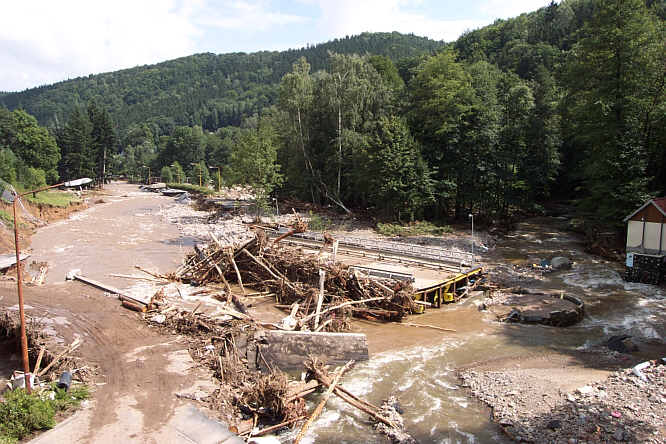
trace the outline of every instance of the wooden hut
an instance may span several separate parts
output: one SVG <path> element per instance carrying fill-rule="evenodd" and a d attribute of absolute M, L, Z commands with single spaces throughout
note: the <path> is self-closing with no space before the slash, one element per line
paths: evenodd
<path fill-rule="evenodd" d="M 627 224 L 626 261 L 626 271 L 625 280 L 633 282 L 640 282 L 654 284 L 658 284 L 663 280 L 666 269 L 665 261 L 666 249 L 666 197 L 652 199 L 648 201 L 624 219 Z"/>

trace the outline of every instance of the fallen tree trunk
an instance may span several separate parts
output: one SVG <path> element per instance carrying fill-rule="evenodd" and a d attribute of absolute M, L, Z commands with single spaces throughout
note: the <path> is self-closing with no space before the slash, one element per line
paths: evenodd
<path fill-rule="evenodd" d="M 322 400 L 320 402 L 314 410 L 312 414 L 305 423 L 297 436 L 294 441 L 294 444 L 298 444 L 306 434 L 307 430 L 313 421 L 318 417 L 340 380 L 344 373 L 353 365 L 354 361 L 349 361 L 346 365 L 337 371 L 335 376 L 328 389 L 323 396 Z"/>

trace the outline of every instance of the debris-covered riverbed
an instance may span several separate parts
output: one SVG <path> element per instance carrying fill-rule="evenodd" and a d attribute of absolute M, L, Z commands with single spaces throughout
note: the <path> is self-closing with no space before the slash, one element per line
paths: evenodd
<path fill-rule="evenodd" d="M 490 251 L 476 255 L 503 288 L 525 289 L 551 295 L 566 293 L 586 303 L 584 319 L 571 327 L 498 323 L 495 313 L 476 309 L 485 297 L 479 295 L 436 309 L 429 307 L 423 315 L 407 315 L 406 321 L 456 330 L 452 332 L 411 327 L 401 324 L 354 321 L 353 331 L 367 334 L 371 360 L 358 363 L 342 378 L 342 387 L 378 407 L 392 394 L 399 405 L 405 430 L 418 442 L 505 442 L 511 438 L 492 420 L 488 406 L 493 394 L 502 394 L 508 383 L 516 383 L 508 418 L 526 434 L 534 433 L 530 420 L 538 412 L 523 401 L 537 402 L 543 419 L 549 415 L 565 426 L 571 419 L 555 400 L 557 394 L 590 418 L 597 413 L 585 413 L 585 397 L 575 391 L 580 387 L 595 386 L 595 400 L 599 382 L 608 387 L 632 383 L 631 377 L 611 376 L 613 371 L 664 355 L 666 298 L 662 289 L 622 282 L 616 265 L 586 254 L 578 239 L 565 231 L 566 219 L 546 218 L 526 221 L 506 237 L 492 238 Z M 188 205 L 123 186 L 121 195 L 109 198 L 109 203 L 92 212 L 83 213 L 66 222 L 55 224 L 38 234 L 33 242 L 39 259 L 55 263 L 46 282 L 61 282 L 69 268 L 81 268 L 84 273 L 123 289 L 152 297 L 154 288 L 116 276 L 129 273 L 135 264 L 163 274 L 174 271 L 196 243 L 210 242 L 212 232 L 219 242 L 245 236 L 246 228 L 240 218 L 212 218 L 205 212 L 196 212 Z M 153 398 L 169 411 L 178 408 L 175 394 L 200 393 L 183 389 L 182 379 L 189 371 L 174 372 L 175 367 L 161 369 L 161 396 L 149 395 L 150 383 L 133 391 L 120 381 L 123 366 L 101 361 L 101 372 L 110 375 L 108 386 L 100 386 L 104 396 L 120 393 L 103 409 L 103 415 L 93 414 L 93 424 L 106 426 L 106 432 L 121 423 L 138 436 L 160 436 L 169 417 L 160 418 L 146 403 Z M 149 378 L 149 367 L 186 347 L 195 362 L 209 361 L 213 373 L 220 368 L 206 342 L 194 348 L 173 325 L 153 322 L 130 333 L 131 322 L 137 315 L 105 301 L 104 310 L 122 310 L 122 328 L 132 337 L 131 343 L 109 325 L 91 328 L 93 344 L 83 347 L 92 356 L 96 340 L 109 352 L 116 342 L 121 344 L 128 357 L 116 350 L 113 356 L 122 362 L 136 362 L 135 376 Z M 386 442 L 386 437 L 374 428 L 369 416 L 332 396 L 322 413 L 310 427 L 302 442 Z M 97 294 L 87 296 L 81 307 L 70 307 L 74 325 L 83 328 L 94 318 L 109 324 L 113 313 L 90 315 Z M 611 336 L 626 335 L 639 350 L 632 353 L 610 352 L 605 345 Z M 568 257 L 572 268 L 545 273 L 533 265 L 557 256 Z M 177 313 L 187 321 L 199 302 L 193 295 L 199 290 L 195 287 L 189 292 L 172 291 L 190 305 Z M 121 413 L 117 422 L 112 417 L 129 403 L 151 424 L 150 430 Z M 461 375 L 477 375 L 484 384 L 484 391 L 473 390 L 474 378 L 459 379 Z M 306 411 L 310 412 L 320 399 L 316 394 L 307 398 Z M 278 435 L 280 440 L 290 443 L 299 429 Z M 615 437 L 621 437 L 616 423 L 602 421 Z M 164 348 L 164 352 L 141 348 L 141 340 Z M 632 428 L 622 425 L 622 439 L 632 439 Z M 68 285 L 81 292 L 82 284 L 59 284 L 58 294 Z M 257 311 L 267 303 L 258 298 L 252 304 Z M 456 247 L 464 247 L 464 238 L 457 234 Z M 663 412 L 650 410 L 659 420 L 663 421 Z M 223 349 L 223 340 L 213 347 L 216 353 Z M 289 313 L 279 311 L 274 323 Z M 58 307 L 58 313 L 66 315 L 67 307 Z M 157 344 L 160 328 L 166 336 Z M 202 309 L 201 321 L 211 314 Z M 45 297 L 41 302 L 42 307 L 49 303 Z M 576 400 L 568 401 L 567 392 Z M 571 434 L 567 439 L 581 439 Z"/>

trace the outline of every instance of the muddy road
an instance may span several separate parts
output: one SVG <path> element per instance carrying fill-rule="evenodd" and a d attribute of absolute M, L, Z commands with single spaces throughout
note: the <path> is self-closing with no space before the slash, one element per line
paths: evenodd
<path fill-rule="evenodd" d="M 184 246 L 191 240 L 180 235 L 176 227 L 165 222 L 160 215 L 161 205 L 173 205 L 172 200 L 155 194 L 138 192 L 135 186 L 115 184 L 107 187 L 105 201 L 39 230 L 32 238 L 33 255 L 30 260 L 49 262 L 49 270 L 44 287 L 25 287 L 26 313 L 30 316 L 44 319 L 49 334 L 55 335 L 57 341 L 70 342 L 79 335 L 84 341 L 79 353 L 99 371 L 92 402 L 63 425 L 38 437 L 35 441 L 41 443 L 180 442 L 184 439 L 176 424 L 185 404 L 176 397 L 177 392 L 211 384 L 209 374 L 198 372 L 187 350 L 187 342 L 181 337 L 160 334 L 147 326 L 135 313 L 121 308 L 117 299 L 79 282 L 64 282 L 67 271 L 77 268 L 85 275 L 120 288 L 127 288 L 137 282 L 108 276 L 113 273 L 136 274 L 135 265 L 164 272 L 172 270 L 181 259 Z M 15 284 L 3 281 L 0 285 L 0 305 L 16 311 Z"/>

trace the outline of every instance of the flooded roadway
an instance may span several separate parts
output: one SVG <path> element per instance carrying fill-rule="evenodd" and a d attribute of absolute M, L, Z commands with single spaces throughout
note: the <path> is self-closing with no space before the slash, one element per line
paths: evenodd
<path fill-rule="evenodd" d="M 426 314 L 414 317 L 415 322 L 457 329 L 457 334 L 390 324 L 382 325 L 360 322 L 357 327 L 368 334 L 372 360 L 357 365 L 345 378 L 345 388 L 377 405 L 390 394 L 397 395 L 404 410 L 406 428 L 417 441 L 424 443 L 478 443 L 505 442 L 505 438 L 489 419 L 489 410 L 461 389 L 455 370 L 475 363 L 560 352 L 575 354 L 579 350 L 602 343 L 610 334 L 623 333 L 663 342 L 665 334 L 666 300 L 663 290 L 651 286 L 623 283 L 617 266 L 586 254 L 577 238 L 565 231 L 566 221 L 545 217 L 523 223 L 483 259 L 491 263 L 529 264 L 540 258 L 568 255 L 575 263 L 572 270 L 548 275 L 525 283 L 525 287 L 561 290 L 580 297 L 586 302 L 587 314 L 581 325 L 563 329 L 542 326 L 502 325 L 467 301 L 430 310 Z M 165 272 L 174 270 L 192 242 L 191 238 L 181 236 L 177 229 L 160 216 L 161 207 L 177 204 L 171 199 L 137 191 L 135 186 L 113 185 L 108 201 L 41 230 L 33 237 L 33 260 L 50 262 L 48 282 L 62 282 L 67 271 L 79 267 L 84 275 L 125 289 L 133 284 L 124 279 L 109 277 L 111 273 L 132 274 L 134 265 Z M 307 442 L 328 443 L 386 443 L 386 438 L 373 431 L 364 415 L 332 398 L 321 417 L 315 423 L 306 438 Z M 285 442 L 291 439 L 291 434 L 281 436 Z"/>

